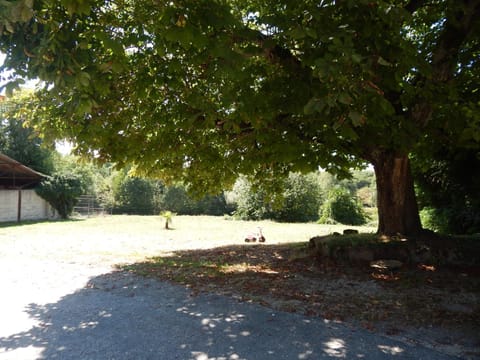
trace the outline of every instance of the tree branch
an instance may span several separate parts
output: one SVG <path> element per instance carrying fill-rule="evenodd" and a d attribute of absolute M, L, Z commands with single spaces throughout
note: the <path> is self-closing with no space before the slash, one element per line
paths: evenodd
<path fill-rule="evenodd" d="M 460 6 L 457 2 L 452 2 L 454 7 L 447 16 L 444 28 L 438 39 L 437 45 L 434 50 L 432 56 L 432 73 L 431 77 L 425 80 L 425 86 L 428 87 L 437 84 L 446 84 L 454 78 L 458 62 L 458 58 L 463 44 L 468 40 L 479 21 L 480 17 L 480 0 L 463 0 Z M 411 115 L 414 121 L 424 127 L 429 121 L 433 112 L 431 104 L 427 101 L 422 99 L 411 109 Z"/>
<path fill-rule="evenodd" d="M 420 8 L 426 4 L 424 0 L 412 0 L 408 2 L 408 3 L 404 8 L 411 14 L 412 14 Z"/>
<path fill-rule="evenodd" d="M 433 70 L 433 80 L 436 82 L 448 82 L 454 75 L 455 69 L 462 44 L 467 40 L 475 26 L 478 22 L 480 18 L 480 0 L 464 0 L 459 9 L 453 13 L 447 18 L 444 30 L 439 39 L 437 47 L 433 54 L 432 62 Z"/>

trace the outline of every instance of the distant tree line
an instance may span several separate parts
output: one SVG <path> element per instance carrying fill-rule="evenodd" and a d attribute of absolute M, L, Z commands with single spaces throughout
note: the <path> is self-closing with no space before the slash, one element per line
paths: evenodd
<path fill-rule="evenodd" d="M 97 188 L 92 190 L 98 198 L 100 203 L 113 214 L 134 214 L 145 215 L 158 214 L 163 211 L 170 211 L 178 214 L 189 215 L 197 215 L 201 214 L 214 215 L 223 215 L 232 211 L 231 205 L 227 204 L 225 196 L 223 193 L 215 195 L 209 195 L 199 199 L 194 198 L 188 194 L 188 189 L 180 183 L 167 186 L 161 181 L 157 180 L 133 176 L 129 175 L 126 169 L 120 170 L 116 170 L 111 166 L 107 165 L 102 168 L 107 169 L 108 175 L 102 178 L 97 179 Z"/>
<path fill-rule="evenodd" d="M 239 179 L 230 194 L 236 206 L 234 216 L 247 220 L 270 219 L 287 222 L 300 222 L 319 221 L 323 223 L 341 223 L 353 225 L 364 225 L 369 219 L 363 207 L 375 207 L 375 180 L 372 171 L 354 172 L 352 179 L 340 180 L 325 172 L 318 172 L 306 174 L 290 173 L 286 180 L 280 185 L 278 193 L 275 197 L 271 198 L 265 190 L 253 184 L 243 177 Z"/>
<path fill-rule="evenodd" d="M 196 198 L 182 182 L 167 186 L 159 180 L 130 176 L 127 170 L 116 170 L 108 165 L 103 167 L 103 175 L 99 177 L 93 171 L 90 176 L 97 176 L 95 181 L 96 187 L 92 189 L 102 205 L 114 214 L 139 214 L 144 215 L 157 214 L 163 211 L 171 211 L 180 215 L 228 215 L 238 219 L 249 220 L 270 219 L 287 222 L 304 222 L 321 220 L 330 223 L 340 222 L 355 225 L 364 224 L 369 219 L 363 210 L 364 206 L 375 208 L 374 179 L 372 172 L 355 172 L 353 179 L 340 181 L 327 173 L 312 173 L 304 175 L 292 172 L 282 185 L 278 194 L 272 197 L 266 190 L 255 186 L 245 177 L 239 178 L 232 190 Z"/>

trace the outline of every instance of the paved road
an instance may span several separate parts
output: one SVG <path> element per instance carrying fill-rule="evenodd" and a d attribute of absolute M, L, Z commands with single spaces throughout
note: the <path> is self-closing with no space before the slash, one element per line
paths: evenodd
<path fill-rule="evenodd" d="M 453 359 L 431 349 L 395 341 L 376 335 L 364 330 L 348 328 L 342 324 L 304 317 L 296 314 L 277 312 L 254 304 L 240 303 L 234 299 L 216 295 L 193 296 L 188 289 L 124 273 L 113 273 L 110 268 L 96 265 L 39 261 L 4 260 L 0 264 L 1 283 L 0 332 L 0 360 L 27 359 L 148 359 L 322 359 L 327 358 L 366 359 Z"/>

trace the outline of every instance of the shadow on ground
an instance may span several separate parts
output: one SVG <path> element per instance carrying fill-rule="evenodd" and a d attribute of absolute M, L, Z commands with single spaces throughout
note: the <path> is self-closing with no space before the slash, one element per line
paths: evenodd
<path fill-rule="evenodd" d="M 139 277 L 127 272 L 114 272 L 91 278 L 85 287 L 63 297 L 57 302 L 43 305 L 32 303 L 24 310 L 33 321 L 33 326 L 0 338 L 0 359 L 198 359 L 274 359 L 363 358 L 374 359 L 401 358 L 448 359 L 442 355 L 421 347 L 413 347 L 360 330 L 350 329 L 338 323 L 308 318 L 301 315 L 279 312 L 253 304 L 241 303 L 230 298 L 217 295 L 206 295 L 192 296 L 191 290 L 152 279 Z"/>
<path fill-rule="evenodd" d="M 478 267 L 462 268 L 406 264 L 394 272 L 378 272 L 369 267 L 369 263 L 336 263 L 308 255 L 305 243 L 275 245 L 239 245 L 200 250 L 176 251 L 167 255 L 122 267 L 137 274 L 186 285 L 196 293 L 213 293 L 227 295 L 243 301 L 257 303 L 272 309 L 305 315 L 315 319 L 328 319 L 332 321 L 346 321 L 365 329 L 399 339 L 407 339 L 451 354 L 480 358 L 478 333 L 480 329 L 480 281 Z"/>
<path fill-rule="evenodd" d="M 68 219 L 60 219 L 38 220 L 23 220 L 19 222 L 17 221 L 0 222 L 0 229 L 3 228 L 7 228 L 14 227 L 18 228 L 23 227 L 27 227 L 33 225 L 49 223 L 58 223 L 63 222 L 61 223 L 75 222 L 84 221 L 84 219 L 78 218 L 70 218 Z"/>
<path fill-rule="evenodd" d="M 400 269 L 393 272 L 376 272 L 367 263 L 337 263 L 321 260 L 309 254 L 305 243 L 284 245 L 225 246 L 211 249 L 178 251 L 143 262 L 127 265 L 120 268 L 139 274 L 185 285 L 194 290 L 234 295 L 282 310 L 317 316 L 334 320 L 384 321 L 391 320 L 399 324 L 405 322 L 414 326 L 477 325 L 480 320 L 480 306 L 478 302 L 480 291 L 479 268 L 449 268 L 421 265 L 405 265 Z"/>

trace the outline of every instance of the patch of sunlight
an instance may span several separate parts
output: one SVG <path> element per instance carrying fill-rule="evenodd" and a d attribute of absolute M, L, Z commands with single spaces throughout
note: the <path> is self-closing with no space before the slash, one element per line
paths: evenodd
<path fill-rule="evenodd" d="M 278 274 L 278 272 L 274 270 L 257 265 L 251 265 L 247 263 L 243 262 L 245 263 L 235 264 L 226 264 L 219 266 L 219 271 L 226 274 L 231 273 L 243 273 L 250 272 L 270 274 Z"/>
<path fill-rule="evenodd" d="M 198 360 L 204 360 L 213 359 L 217 359 L 216 357 L 214 358 L 209 357 L 207 353 L 199 351 L 192 351 L 191 353 L 193 357 L 193 359 Z M 227 357 L 229 358 L 221 357 L 221 359 L 236 360 L 240 359 L 240 357 L 238 354 L 234 353 L 231 354 Z"/>
<path fill-rule="evenodd" d="M 397 346 L 378 345 L 378 348 L 384 353 L 390 355 L 397 355 L 403 352 L 405 350 Z"/>
<path fill-rule="evenodd" d="M 379 237 L 379 241 L 383 243 L 398 242 L 404 242 L 408 241 L 408 239 L 398 236 L 392 236 L 382 235 Z"/>
<path fill-rule="evenodd" d="M 23 359 L 38 359 L 42 358 L 42 352 L 46 349 L 42 347 L 38 347 L 31 345 L 30 346 L 24 347 L 16 348 L 12 350 L 2 351 L 0 349 L 0 360 Z"/>
<path fill-rule="evenodd" d="M 186 314 L 193 317 L 203 317 L 203 314 L 200 312 L 199 312 L 189 311 L 191 310 L 187 307 L 179 307 L 181 308 L 177 308 L 176 311 L 181 313 Z"/>
<path fill-rule="evenodd" d="M 111 313 L 104 310 L 100 311 L 98 314 L 99 316 L 104 318 L 108 318 L 112 317 L 112 314 Z"/>
<path fill-rule="evenodd" d="M 245 315 L 243 314 L 239 314 L 233 313 L 235 314 L 231 314 L 227 317 L 225 319 L 226 322 L 239 322 L 245 318 Z"/>
<path fill-rule="evenodd" d="M 83 321 L 79 323 L 78 326 L 68 326 L 66 325 L 62 326 L 62 330 L 66 332 L 72 332 L 76 331 L 80 329 L 85 329 L 94 328 L 98 325 L 98 321 L 94 321 L 84 322 Z"/>
<path fill-rule="evenodd" d="M 311 358 L 311 356 L 313 353 L 313 351 L 311 350 L 307 350 L 303 353 L 301 353 L 298 355 L 298 359 L 307 359 Z"/>
<path fill-rule="evenodd" d="M 347 353 L 345 344 L 344 340 L 336 338 L 332 338 L 328 341 L 322 344 L 326 347 L 322 350 L 330 356 L 335 357 L 341 358 L 342 357 L 346 357 L 346 353 Z"/>
<path fill-rule="evenodd" d="M 207 318 L 205 318 L 201 320 L 201 323 L 203 327 L 203 329 L 207 329 L 205 330 L 211 329 L 216 327 L 216 325 L 213 319 Z"/>
<path fill-rule="evenodd" d="M 208 354 L 201 352 L 194 351 L 193 350 L 192 355 L 195 360 L 208 360 L 209 358 Z"/>
<path fill-rule="evenodd" d="M 98 322 L 96 321 L 91 321 L 87 322 L 81 322 L 78 327 L 80 329 L 95 328 L 98 324 Z"/>

